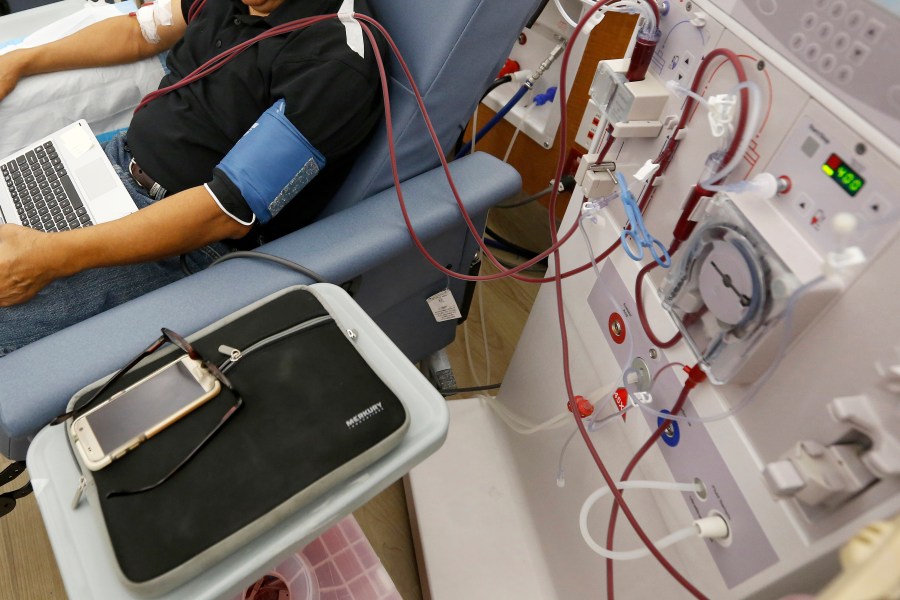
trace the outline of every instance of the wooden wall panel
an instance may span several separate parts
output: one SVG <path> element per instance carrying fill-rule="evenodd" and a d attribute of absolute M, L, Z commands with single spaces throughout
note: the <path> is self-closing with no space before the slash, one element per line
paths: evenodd
<path fill-rule="evenodd" d="M 569 124 L 565 144 L 567 149 L 573 145 L 576 132 L 587 104 L 590 84 L 599 61 L 622 57 L 627 48 L 636 20 L 636 16 L 611 13 L 592 31 L 567 102 Z M 521 132 L 509 157 L 509 163 L 521 173 L 523 181 L 523 191 L 527 194 L 535 193 L 547 187 L 554 174 L 559 152 L 559 134 L 550 150 L 546 149 Z M 499 123 L 477 144 L 476 149 L 487 152 L 499 158 L 503 158 L 515 128 L 505 119 Z M 479 108 L 478 123 L 487 123 L 496 113 L 482 104 Z M 558 217 L 562 217 L 568 197 L 560 196 Z M 469 131 L 467 139 L 472 135 Z"/>

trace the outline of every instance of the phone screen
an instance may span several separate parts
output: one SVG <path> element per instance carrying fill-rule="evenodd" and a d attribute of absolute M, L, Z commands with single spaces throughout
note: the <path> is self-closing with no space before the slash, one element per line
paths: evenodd
<path fill-rule="evenodd" d="M 124 445 L 206 394 L 204 389 L 182 362 L 178 361 L 164 370 L 114 400 L 109 402 L 86 417 L 101 449 L 105 454 Z"/>

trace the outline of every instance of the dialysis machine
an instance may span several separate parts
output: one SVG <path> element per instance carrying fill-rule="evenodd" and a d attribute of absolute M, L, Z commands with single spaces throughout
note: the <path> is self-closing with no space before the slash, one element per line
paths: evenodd
<path fill-rule="evenodd" d="M 792 593 L 815 593 L 840 572 L 838 551 L 867 525 L 900 513 L 900 60 L 891 45 L 900 35 L 900 3 L 889 0 L 670 0 L 660 3 L 659 36 L 646 77 L 637 85 L 625 80 L 626 60 L 599 63 L 577 140 L 596 154 L 583 158 L 575 193 L 559 231 L 575 232 L 562 248 L 562 271 L 583 265 L 627 232 L 647 233 L 661 243 L 642 247 L 630 237 L 629 253 L 646 250 L 638 261 L 618 247 L 606 260 L 562 281 L 573 391 L 585 399 L 590 438 L 615 479 L 672 407 L 685 382 L 685 367 L 697 365 L 708 378 L 692 389 L 680 415 L 642 458 L 630 479 L 683 483 L 683 490 L 626 490 L 623 495 L 648 536 L 655 541 L 711 515 L 728 530 L 709 538 L 689 536 L 661 551 L 678 571 L 709 598 L 779 598 Z M 607 580 L 604 561 L 585 541 L 605 545 L 611 498 L 585 500 L 605 485 L 567 410 L 555 285 L 543 284 L 497 399 L 454 401 L 447 446 L 409 476 L 408 490 L 418 529 L 428 590 L 433 598 L 604 598 Z M 614 562 L 615 591 L 618 598 L 691 596 L 650 556 Z M 714 180 L 724 167 L 723 144 L 743 123 L 753 129 L 727 176 Z M 619 515 L 615 550 L 643 549 L 628 521 Z M 639 200 L 653 187 L 640 229 L 622 201 L 626 188 Z M 666 266 L 647 267 L 669 244 L 686 215 L 691 223 Z M 748 83 L 740 84 L 733 64 L 715 54 L 718 48 L 735 54 Z M 674 135 L 679 143 L 664 170 L 654 166 Z M 679 122 L 695 82 L 696 108 L 685 123 Z M 691 196 L 699 181 L 715 194 Z"/>

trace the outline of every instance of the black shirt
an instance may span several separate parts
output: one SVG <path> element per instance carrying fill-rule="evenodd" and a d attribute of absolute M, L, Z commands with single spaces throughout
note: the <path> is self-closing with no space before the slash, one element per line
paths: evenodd
<path fill-rule="evenodd" d="M 250 47 L 213 74 L 156 99 L 135 114 L 128 132 L 128 146 L 141 168 L 172 193 L 207 183 L 228 211 L 248 222 L 252 215 L 235 186 L 219 171 L 214 178 L 214 168 L 265 110 L 280 98 L 286 99 L 286 115 L 310 143 L 326 157 L 326 167 L 276 217 L 248 237 L 272 239 L 296 229 L 311 220 L 340 187 L 355 157 L 355 152 L 383 115 L 379 74 L 367 41 L 364 60 L 347 46 L 345 28 L 336 18 L 304 29 L 266 39 Z M 163 77 L 160 88 L 177 82 L 212 57 L 275 26 L 309 16 L 336 13 L 342 0 L 287 0 L 267 17 L 251 16 L 241 0 L 209 0 L 186 28 L 184 36 L 170 51 L 166 62 L 171 73 Z M 355 12 L 371 15 L 365 0 L 355 0 Z M 182 11 L 186 19 L 191 0 L 182 0 Z"/>

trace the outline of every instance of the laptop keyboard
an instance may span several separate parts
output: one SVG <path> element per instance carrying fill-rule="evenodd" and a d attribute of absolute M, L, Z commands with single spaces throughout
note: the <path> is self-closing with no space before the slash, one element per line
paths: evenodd
<path fill-rule="evenodd" d="M 4 180 L 13 200 L 23 225 L 47 232 L 63 231 L 88 226 L 93 224 L 51 140 L 24 153 L 0 167 Z"/>

